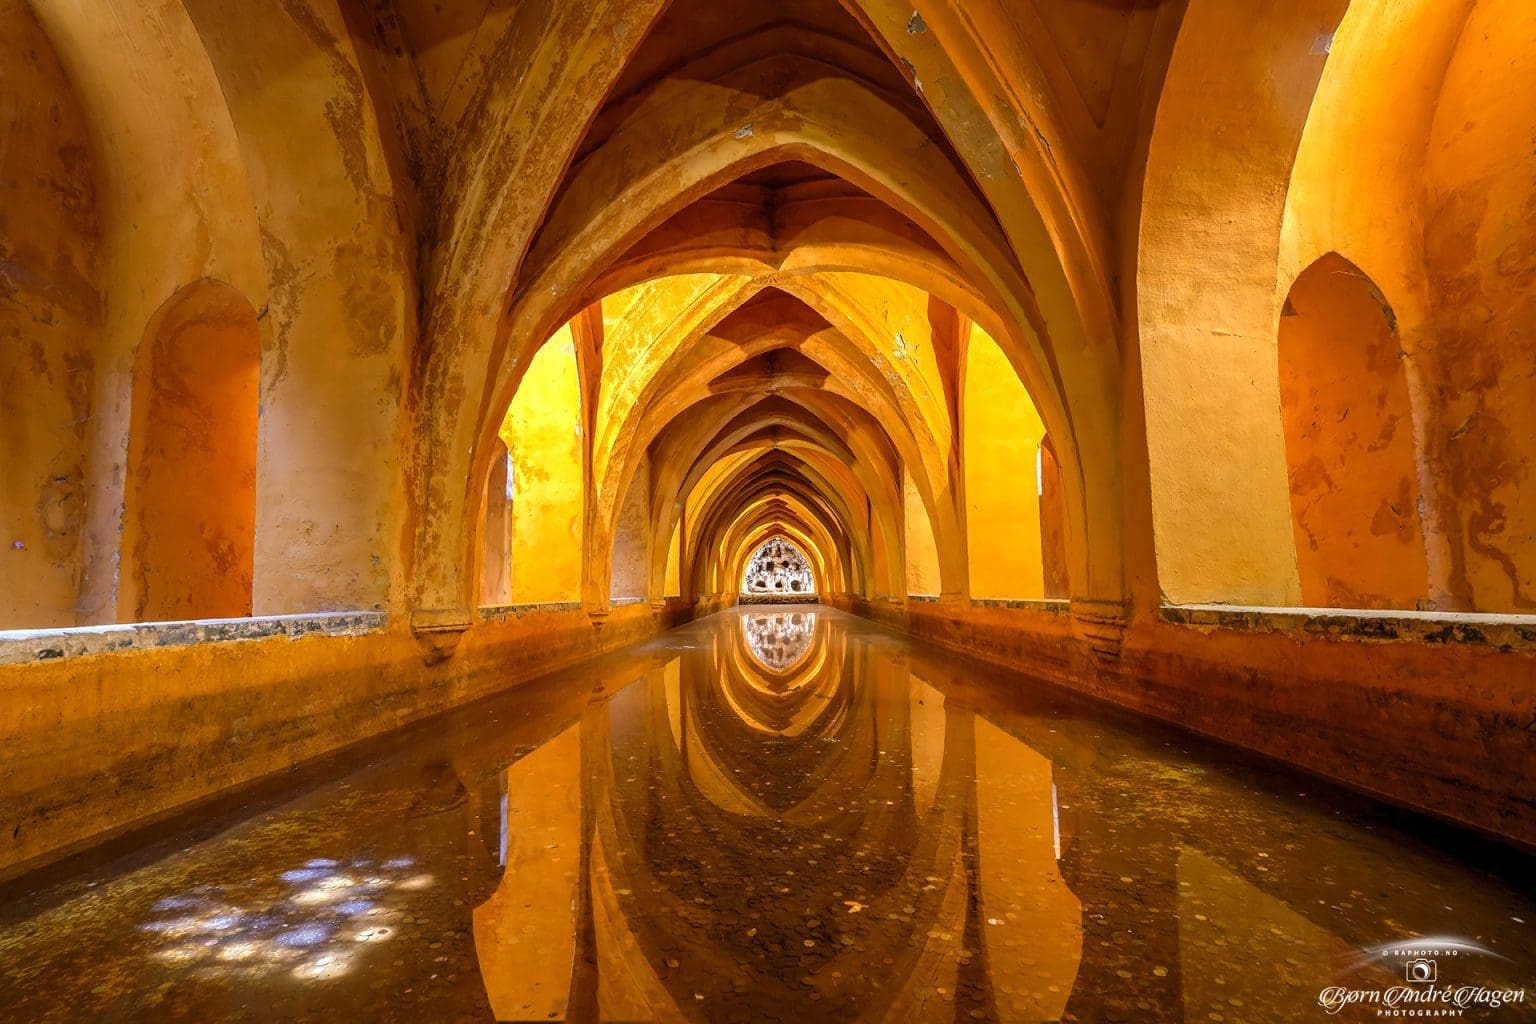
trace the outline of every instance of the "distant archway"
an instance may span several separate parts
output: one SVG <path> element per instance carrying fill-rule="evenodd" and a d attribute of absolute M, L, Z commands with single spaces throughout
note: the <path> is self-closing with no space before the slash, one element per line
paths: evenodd
<path fill-rule="evenodd" d="M 749 560 L 741 582 L 740 600 L 745 603 L 782 601 L 815 600 L 817 593 L 816 579 L 809 560 L 799 547 L 783 536 L 775 536 L 766 541 L 757 549 Z"/>
<path fill-rule="evenodd" d="M 1413 426 L 1405 373 L 1392 310 L 1371 279 L 1345 258 L 1330 252 L 1299 275 L 1283 308 L 1279 331 L 1280 386 L 1293 526 L 1303 605 L 1317 607 L 1412 608 L 1427 595 L 1428 573 L 1422 529 Z"/>
<path fill-rule="evenodd" d="M 251 612 L 255 537 L 257 434 L 259 416 L 260 334 L 256 311 L 239 291 L 219 281 L 203 280 L 180 289 L 152 318 L 140 347 L 135 373 L 123 545 L 125 566 L 118 617 L 131 622 L 250 616 Z"/>

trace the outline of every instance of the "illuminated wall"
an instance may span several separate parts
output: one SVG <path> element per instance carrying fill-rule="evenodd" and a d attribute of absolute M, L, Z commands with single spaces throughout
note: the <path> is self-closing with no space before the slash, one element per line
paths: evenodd
<path fill-rule="evenodd" d="M 1028 599 L 1045 597 L 1038 452 L 1046 431 L 1028 393 L 1010 363 L 992 338 L 977 326 L 972 328 L 967 348 L 963 405 L 963 444 L 970 590 L 974 598 Z"/>
<path fill-rule="evenodd" d="M 585 496 L 583 440 L 578 371 L 570 329 L 566 325 L 534 357 L 503 422 L 501 436 L 514 458 L 512 567 L 512 600 L 519 604 L 579 601 L 581 596 Z"/>

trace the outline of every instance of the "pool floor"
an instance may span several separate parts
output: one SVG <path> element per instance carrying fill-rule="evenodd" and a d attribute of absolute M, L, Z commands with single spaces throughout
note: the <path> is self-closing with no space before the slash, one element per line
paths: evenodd
<path fill-rule="evenodd" d="M 1459 1007 L 1461 1020 L 1536 1020 L 1536 886 L 1531 859 L 1335 788 L 1314 778 L 1060 692 L 1025 676 L 966 662 L 830 609 L 807 606 L 732 610 L 345 753 L 264 788 L 243 806 L 167 827 L 130 851 L 17 887 L 0 913 L 0 1021 L 985 1021 L 1268 1022 L 1370 1020 Z"/>

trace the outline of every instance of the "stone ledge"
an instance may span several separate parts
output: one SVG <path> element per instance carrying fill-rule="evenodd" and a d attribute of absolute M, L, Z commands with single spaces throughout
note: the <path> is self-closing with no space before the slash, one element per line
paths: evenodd
<path fill-rule="evenodd" d="M 382 630 L 388 622 L 384 611 L 346 611 L 297 615 L 120 624 L 49 629 L 0 631 L 0 665 L 86 656 L 125 650 L 162 648 L 287 636 L 291 638 L 313 635 L 359 635 Z"/>
<path fill-rule="evenodd" d="M 1050 614 L 1063 615 L 1070 614 L 1070 602 L 1065 599 L 1016 599 L 972 598 L 970 603 L 973 607 L 1039 611 Z"/>
<path fill-rule="evenodd" d="M 482 606 L 478 609 L 480 619 L 488 621 L 500 621 L 513 618 L 519 618 L 533 614 L 573 612 L 582 610 L 583 606 L 578 600 L 571 602 L 552 602 L 508 605 Z"/>
<path fill-rule="evenodd" d="M 1161 620 L 1171 624 L 1333 637 L 1371 641 L 1406 641 L 1430 644 L 1456 644 L 1496 648 L 1503 650 L 1536 649 L 1536 616 L 1469 613 L 1256 607 L 1202 604 L 1198 605 L 1163 605 L 1159 612 Z"/>
<path fill-rule="evenodd" d="M 812 605 L 821 603 L 819 594 L 742 594 L 737 597 L 737 604 L 744 606 L 769 605 L 790 605 L 805 604 Z"/>

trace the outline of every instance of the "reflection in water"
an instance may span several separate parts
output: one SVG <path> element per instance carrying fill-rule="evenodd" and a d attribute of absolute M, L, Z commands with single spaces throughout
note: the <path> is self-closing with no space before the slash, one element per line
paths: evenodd
<path fill-rule="evenodd" d="M 1048 1020 L 1064 1011 L 1082 952 L 1081 905 L 1063 881 L 1055 854 L 1051 761 L 887 661 L 871 659 L 841 632 L 814 629 L 814 618 L 792 613 L 743 617 L 745 634 L 818 645 L 817 657 L 794 654 L 800 677 L 747 703 L 758 668 L 731 644 L 681 657 L 676 687 L 659 671 L 587 712 L 551 744 L 507 769 L 507 791 L 527 794 L 532 838 L 512 860 L 497 892 L 474 913 L 481 968 L 498 1019 L 739 1020 L 818 1018 L 903 1021 L 968 1017 Z M 537 935 L 537 954 L 480 937 Z M 553 922 L 564 923 L 565 935 L 544 935 Z"/>
<path fill-rule="evenodd" d="M 316 858 L 276 876 L 277 897 L 254 905 L 228 899 L 216 886 L 200 885 L 183 894 L 161 898 L 151 905 L 160 915 L 138 926 L 167 940 L 153 955 L 157 960 L 198 967 L 199 977 L 222 978 L 234 973 L 255 979 L 274 971 L 289 971 L 294 978 L 313 980 L 337 976 L 349 970 L 359 945 L 389 940 L 401 913 L 398 893 L 431 887 L 432 876 L 413 871 L 413 858 L 403 857 L 384 861 L 354 860 L 343 864 L 334 859 Z"/>
<path fill-rule="evenodd" d="M 1213 751 L 1190 755 L 1178 735 L 1109 724 L 1080 703 L 967 678 L 977 672 L 835 612 L 725 613 L 622 657 L 432 723 L 383 759 L 179 851 L 40 893 L 0 928 L 0 1019 L 330 1019 L 524 1021 L 1291 1021 L 1329 1018 L 1316 1005 L 1323 986 L 1392 984 L 1396 976 L 1359 958 L 1360 949 L 1417 934 L 1467 934 L 1509 960 L 1446 963 L 1458 983 L 1528 984 L 1535 911 L 1516 862 L 1507 880 L 1472 871 L 1376 814 L 1375 831 L 1343 823 L 1375 814 L 1358 799 L 1296 798 L 1296 778 Z M 1531 1020 L 1530 1004 L 1503 1006 L 1496 1020 Z"/>
<path fill-rule="evenodd" d="M 813 610 L 777 613 L 765 613 L 749 612 L 742 615 L 740 620 L 749 651 L 765 667 L 774 673 L 784 673 L 797 664 L 810 651 L 812 638 L 816 629 L 816 614 Z"/>

